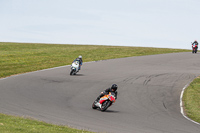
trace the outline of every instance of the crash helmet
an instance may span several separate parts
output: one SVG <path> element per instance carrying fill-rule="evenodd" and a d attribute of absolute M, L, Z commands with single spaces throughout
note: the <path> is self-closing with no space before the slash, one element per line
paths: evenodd
<path fill-rule="evenodd" d="M 81 59 L 82 59 L 82 56 L 80 54 L 78 58 Z"/>
<path fill-rule="evenodd" d="M 112 88 L 115 92 L 117 90 L 118 86 L 115 84 L 114 83 L 111 87 L 111 90 Z"/>

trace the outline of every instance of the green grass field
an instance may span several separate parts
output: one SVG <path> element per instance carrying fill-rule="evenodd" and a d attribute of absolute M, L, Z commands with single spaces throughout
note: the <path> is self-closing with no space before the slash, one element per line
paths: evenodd
<path fill-rule="evenodd" d="M 137 56 L 160 54 L 180 52 L 190 52 L 190 50 L 174 49 L 153 48 L 137 47 L 130 47 L 108 46 L 82 45 L 73 45 L 43 44 L 17 43 L 12 43 L 0 42 L 0 78 L 8 77 L 9 76 L 38 70 L 60 66 L 68 65 L 71 64 L 74 59 L 80 55 L 84 56 L 83 57 L 83 61 L 85 62 L 101 60 L 126 57 Z M 88 133 L 87 131 L 72 129 L 65 126 L 60 126 L 48 124 L 43 122 L 39 122 L 34 120 L 1 114 L 0 115 L 0 131 L 4 133 L 11 133 L 15 132 L 26 133 L 28 132 L 35 133 L 55 132 L 60 133 L 64 132 L 73 133 Z M 190 96 L 185 96 L 184 101 L 185 105 L 190 104 L 185 101 L 191 100 L 187 98 L 194 94 L 186 92 Z M 186 110 L 188 108 L 187 113 L 190 114 L 189 110 L 197 105 L 192 102 L 190 107 L 186 106 Z M 200 99 L 197 95 L 195 98 L 198 103 L 199 103 Z M 193 117 L 197 118 L 200 114 L 199 113 Z M 200 88 L 198 85 L 193 88 Z M 199 104 L 198 105 L 196 110 L 199 110 Z"/>

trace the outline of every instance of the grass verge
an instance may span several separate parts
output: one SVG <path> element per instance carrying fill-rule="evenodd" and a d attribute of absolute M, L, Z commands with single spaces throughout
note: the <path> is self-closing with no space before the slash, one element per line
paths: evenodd
<path fill-rule="evenodd" d="M 20 117 L 12 116 L 1 114 L 0 115 L 0 132 L 3 133 L 92 133 L 92 132 L 81 130 L 79 130 L 71 128 L 65 126 L 61 126 L 49 124 L 44 122 L 42 122 L 27 118 L 25 119 Z"/>
<path fill-rule="evenodd" d="M 193 120 L 199 123 L 200 123 L 200 77 L 199 77 L 195 79 L 191 83 L 186 89 L 183 96 L 184 110 L 186 115 Z"/>

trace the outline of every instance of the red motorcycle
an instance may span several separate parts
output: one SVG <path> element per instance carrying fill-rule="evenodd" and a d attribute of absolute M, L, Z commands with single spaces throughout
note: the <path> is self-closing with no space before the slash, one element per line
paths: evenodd
<path fill-rule="evenodd" d="M 192 45 L 192 53 L 197 53 L 197 49 L 198 49 L 197 45 Z"/>
<path fill-rule="evenodd" d="M 92 103 L 92 108 L 95 109 L 99 108 L 102 112 L 105 111 L 106 111 L 106 109 L 112 105 L 116 100 L 115 97 L 115 93 L 113 92 L 109 92 L 109 94 L 105 95 L 102 97 L 101 97 L 99 101 L 94 101 L 93 105 Z"/>

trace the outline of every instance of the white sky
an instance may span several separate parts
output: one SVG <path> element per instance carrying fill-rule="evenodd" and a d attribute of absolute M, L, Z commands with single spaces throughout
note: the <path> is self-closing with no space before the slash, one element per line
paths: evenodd
<path fill-rule="evenodd" d="M 0 42 L 22 42 L 45 43 L 72 44 L 83 44 L 106 45 L 134 46 L 157 47 L 172 48 L 191 49 L 191 43 L 195 40 L 200 41 L 200 0 L 0 0 Z"/>

